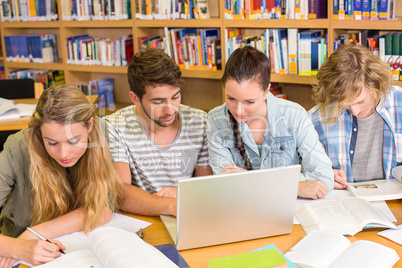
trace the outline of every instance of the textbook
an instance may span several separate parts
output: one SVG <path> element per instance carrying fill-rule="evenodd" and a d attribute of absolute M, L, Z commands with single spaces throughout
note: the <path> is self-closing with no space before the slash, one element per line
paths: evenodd
<path fill-rule="evenodd" d="M 351 183 L 348 184 L 348 190 L 353 196 L 361 198 L 370 201 L 378 201 L 385 200 L 402 199 L 402 166 L 398 166 L 392 169 L 392 179 L 385 179 Z"/>
<path fill-rule="evenodd" d="M 266 249 L 239 254 L 218 258 L 208 260 L 208 268 L 243 268 L 245 267 L 250 268 L 269 268 L 267 267 L 283 268 L 288 267 L 287 261 L 283 255 L 275 248 Z"/>
<path fill-rule="evenodd" d="M 300 208 L 296 210 L 295 215 L 307 234 L 314 230 L 326 230 L 335 232 L 344 235 L 350 235 L 352 236 L 366 228 L 388 228 L 397 229 L 397 226 L 386 217 L 382 212 L 367 201 L 363 199 L 354 197 L 346 197 L 339 201 L 333 200 L 321 200 L 303 204 Z"/>
<path fill-rule="evenodd" d="M 35 104 L 15 104 L 13 100 L 9 100 L 4 98 L 0 98 L 0 120 L 11 119 L 15 119 L 24 116 L 32 116 L 35 110 L 36 106 Z"/>
<path fill-rule="evenodd" d="M 380 267 L 384 268 L 392 266 L 400 259 L 395 250 L 377 243 L 371 241 L 361 240 L 351 243 L 348 239 L 343 236 L 333 232 L 327 231 L 313 231 L 308 234 L 284 255 L 299 267 L 319 268 L 334 267 L 375 268 Z"/>
<path fill-rule="evenodd" d="M 132 267 L 156 267 L 177 268 L 177 266 L 158 250 L 145 242 L 134 233 L 120 229 L 111 227 L 100 227 L 89 233 L 88 240 L 88 248 L 81 249 L 64 255 L 48 263 L 33 267 L 48 268 L 62 268 L 66 267 L 82 268 L 86 267 L 97 268 Z"/>

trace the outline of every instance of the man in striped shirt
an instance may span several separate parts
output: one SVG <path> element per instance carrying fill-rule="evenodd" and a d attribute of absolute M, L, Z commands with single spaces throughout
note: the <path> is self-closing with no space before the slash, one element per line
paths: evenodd
<path fill-rule="evenodd" d="M 345 189 L 348 182 L 356 182 L 376 179 L 391 178 L 391 171 L 394 167 L 402 164 L 402 90 L 398 87 L 391 87 L 391 79 L 389 65 L 381 61 L 379 57 L 374 55 L 363 46 L 352 45 L 339 47 L 321 67 L 317 76 L 318 84 L 313 86 L 314 96 L 317 106 L 309 111 L 314 125 L 319 135 L 320 140 L 332 162 L 334 171 L 335 189 Z"/>
<path fill-rule="evenodd" d="M 176 215 L 176 209 L 177 179 L 198 176 L 211 175 L 212 171 L 208 163 L 208 153 L 206 131 L 206 124 L 207 114 L 203 111 L 182 105 L 180 88 L 182 84 L 181 72 L 175 61 L 159 49 L 147 49 L 146 51 L 135 54 L 128 68 L 128 79 L 131 89 L 129 96 L 134 104 L 106 117 L 111 152 L 115 162 L 115 167 L 122 181 L 125 185 L 126 197 L 122 209 L 129 212 L 146 215 L 156 215 L 165 214 Z"/>

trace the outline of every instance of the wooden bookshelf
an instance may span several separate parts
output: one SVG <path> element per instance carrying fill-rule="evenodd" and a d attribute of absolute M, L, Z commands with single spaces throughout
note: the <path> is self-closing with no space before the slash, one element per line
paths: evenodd
<path fill-rule="evenodd" d="M 225 65 L 226 51 L 223 35 L 226 28 L 244 28 L 246 33 L 255 31 L 259 33 L 268 28 L 282 28 L 321 29 L 328 34 L 328 52 L 333 53 L 333 43 L 340 33 L 355 30 L 374 29 L 385 33 L 391 31 L 402 31 L 402 20 L 380 21 L 369 21 L 333 20 L 332 15 L 332 6 L 333 0 L 328 0 L 328 19 L 302 20 L 230 20 L 224 19 L 224 0 L 208 0 L 211 19 L 177 20 L 140 20 L 135 17 L 135 0 L 131 0 L 132 20 L 86 21 L 73 21 L 21 22 L 0 22 L 0 30 L 3 55 L 0 55 L 0 61 L 4 62 L 6 75 L 13 70 L 26 68 L 39 69 L 53 69 L 64 70 L 66 83 L 71 83 L 107 77 L 115 77 L 115 99 L 120 108 L 130 103 L 128 96 L 129 88 L 127 80 L 127 67 L 99 66 L 77 65 L 67 64 L 67 52 L 65 46 L 66 39 L 71 36 L 85 33 L 95 37 L 108 37 L 112 39 L 118 39 L 120 35 L 132 34 L 134 38 L 134 52 L 138 51 L 137 37 L 149 35 L 159 35 L 164 36 L 164 27 L 197 28 L 220 28 L 223 66 Z M 4 36 L 14 34 L 32 34 L 56 33 L 57 37 L 57 45 L 59 61 L 51 63 L 32 63 L 10 62 L 5 61 L 5 51 Z M 183 76 L 186 81 L 183 91 L 183 103 L 192 106 L 207 110 L 219 105 L 224 101 L 222 85 L 220 79 L 224 71 L 205 71 L 183 70 Z M 291 100 L 302 103 L 306 108 L 311 106 L 311 86 L 317 79 L 313 76 L 306 76 L 282 74 L 271 74 L 271 82 L 283 83 L 283 88 L 295 88 L 299 90 L 290 90 Z M 61 0 L 58 0 L 58 7 L 59 16 L 61 18 L 62 10 Z M 395 84 L 402 86 L 402 82 L 396 81 Z"/>

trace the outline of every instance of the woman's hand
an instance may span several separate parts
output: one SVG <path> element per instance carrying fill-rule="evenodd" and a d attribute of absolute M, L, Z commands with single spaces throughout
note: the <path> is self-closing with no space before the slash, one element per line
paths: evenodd
<path fill-rule="evenodd" d="M 327 193 L 328 189 L 321 181 L 315 180 L 317 181 L 303 181 L 299 182 L 298 192 L 298 196 L 304 198 L 316 199 L 320 199 L 324 197 Z"/>
<path fill-rule="evenodd" d="M 15 239 L 12 252 L 12 259 L 19 259 L 24 261 L 33 265 L 39 265 L 50 261 L 60 256 L 61 254 L 58 250 L 65 250 L 65 247 L 58 241 L 54 240 L 50 243 L 46 241 L 36 239 L 32 240 Z"/>
<path fill-rule="evenodd" d="M 231 173 L 241 172 L 248 171 L 235 165 L 224 165 L 220 168 L 225 169 L 221 171 L 220 174 Z"/>

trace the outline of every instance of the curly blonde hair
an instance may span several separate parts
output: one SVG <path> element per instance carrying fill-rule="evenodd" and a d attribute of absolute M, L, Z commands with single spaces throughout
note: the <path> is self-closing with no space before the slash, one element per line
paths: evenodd
<path fill-rule="evenodd" d="M 376 104 L 383 98 L 384 98 L 391 88 L 392 84 L 391 74 L 389 65 L 381 61 L 381 59 L 366 48 L 359 45 L 345 45 L 338 48 L 321 67 L 318 72 L 317 77 L 318 83 L 313 86 L 313 99 L 317 104 L 321 114 L 326 119 L 326 123 L 333 123 L 338 119 L 339 115 L 355 98 L 359 96 L 364 88 L 368 90 Z"/>
<path fill-rule="evenodd" d="M 123 198 L 123 187 L 112 164 L 112 158 L 106 140 L 98 123 L 94 109 L 79 88 L 69 85 L 53 86 L 44 91 L 39 100 L 36 109 L 29 124 L 27 135 L 29 151 L 31 161 L 30 170 L 31 179 L 33 188 L 31 193 L 32 207 L 32 224 L 38 224 L 56 218 L 78 208 L 83 208 L 85 217 L 84 233 L 86 233 L 103 223 L 104 211 L 106 207 L 116 211 Z M 61 124 L 81 123 L 88 128 L 91 118 L 94 118 L 94 123 L 88 138 L 88 146 L 85 152 L 78 162 L 67 172 L 65 168 L 59 165 L 47 152 L 44 145 L 40 128 L 43 123 L 53 122 Z"/>

